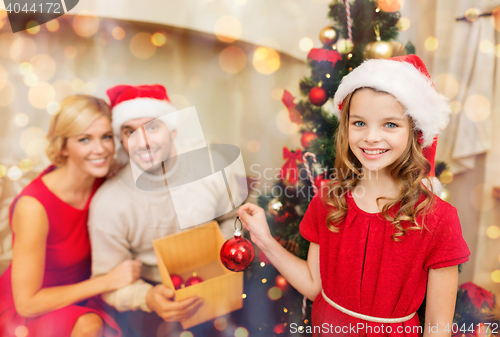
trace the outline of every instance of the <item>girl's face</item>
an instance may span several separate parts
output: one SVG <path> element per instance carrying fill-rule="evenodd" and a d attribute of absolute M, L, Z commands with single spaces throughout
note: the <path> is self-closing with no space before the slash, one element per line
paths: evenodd
<path fill-rule="evenodd" d="M 385 93 L 380 93 L 370 89 L 364 88 L 355 92 L 351 98 L 349 114 L 349 145 L 351 150 L 361 163 L 364 169 L 372 171 L 382 171 L 401 157 L 405 150 L 408 142 L 410 129 L 410 120 L 404 114 L 404 108 L 392 95 Z"/>
<path fill-rule="evenodd" d="M 112 128 L 109 118 L 102 116 L 93 122 L 83 133 L 67 138 L 66 144 L 61 151 L 62 155 L 67 157 L 67 161 L 66 165 L 75 165 L 83 171 L 88 174 L 95 177 L 103 177 L 107 175 L 112 162 L 115 148 L 114 147 Z"/>

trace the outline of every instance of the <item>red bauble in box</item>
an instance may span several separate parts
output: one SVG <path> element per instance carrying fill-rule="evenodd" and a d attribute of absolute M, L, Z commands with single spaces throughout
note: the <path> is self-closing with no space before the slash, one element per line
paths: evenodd
<path fill-rule="evenodd" d="M 309 131 L 307 131 L 303 133 L 301 139 L 301 145 L 305 148 L 309 147 L 310 143 L 318 137 L 316 133 Z"/>
<path fill-rule="evenodd" d="M 322 106 L 328 99 L 328 95 L 326 91 L 326 90 L 321 87 L 314 87 L 310 90 L 309 95 L 309 99 L 311 103 L 317 106 Z"/>
<path fill-rule="evenodd" d="M 172 274 L 171 277 L 171 279 L 173 283 L 175 289 L 177 290 L 181 288 L 184 283 L 182 277 L 176 274 Z"/>
<path fill-rule="evenodd" d="M 197 284 L 203 282 L 203 279 L 197 276 L 192 276 L 186 281 L 185 285 L 186 287 L 189 286 Z"/>
<path fill-rule="evenodd" d="M 230 239 L 225 242 L 221 248 L 220 253 L 221 261 L 226 268 L 232 271 L 238 272 L 243 271 L 249 267 L 252 262 L 254 258 L 254 251 L 252 243 L 248 240 L 242 237 L 240 228 L 235 230 L 234 238 Z M 236 218 L 235 224 L 240 219 Z M 241 225 L 241 230 L 243 227 Z"/>

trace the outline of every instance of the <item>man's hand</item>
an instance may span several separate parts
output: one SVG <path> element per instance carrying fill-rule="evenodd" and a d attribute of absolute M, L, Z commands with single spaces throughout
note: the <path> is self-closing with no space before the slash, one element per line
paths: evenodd
<path fill-rule="evenodd" d="M 154 311 L 165 321 L 181 321 L 190 317 L 200 308 L 203 303 L 202 299 L 196 297 L 192 297 L 179 302 L 175 302 L 172 300 L 174 296 L 174 291 L 161 284 L 159 284 L 148 291 L 146 295 L 146 302 L 149 308 Z"/>

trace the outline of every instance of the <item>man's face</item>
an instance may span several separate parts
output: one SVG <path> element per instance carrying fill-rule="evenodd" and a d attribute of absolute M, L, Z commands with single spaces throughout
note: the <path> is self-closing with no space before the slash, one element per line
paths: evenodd
<path fill-rule="evenodd" d="M 122 145 L 132 159 L 142 170 L 151 172 L 161 170 L 161 163 L 171 157 L 176 155 L 175 147 L 173 139 L 177 136 L 177 130 L 170 131 L 161 120 L 148 117 L 144 118 L 130 120 L 124 123 L 121 128 Z"/>

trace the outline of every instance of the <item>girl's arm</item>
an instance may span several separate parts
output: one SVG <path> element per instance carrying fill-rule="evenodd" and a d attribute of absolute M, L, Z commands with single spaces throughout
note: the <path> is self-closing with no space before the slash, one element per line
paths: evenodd
<path fill-rule="evenodd" d="M 17 311 L 21 316 L 28 317 L 38 316 L 83 300 L 101 293 L 117 289 L 134 281 L 140 276 L 140 261 L 125 261 L 117 266 L 109 273 L 105 275 L 70 285 L 42 288 L 45 265 L 46 242 L 49 228 L 47 214 L 39 201 L 32 197 L 22 196 L 16 203 L 12 218 L 12 228 L 14 236 L 12 267 L 12 287 L 14 302 Z"/>
<path fill-rule="evenodd" d="M 269 260 L 289 283 L 298 291 L 313 301 L 322 289 L 319 264 L 319 245 L 314 243 L 310 244 L 307 262 L 289 252 L 278 243 L 271 235 L 263 209 L 253 204 L 245 204 L 238 209 L 238 214 L 244 226 L 250 233 L 251 239 L 264 253 Z"/>
<path fill-rule="evenodd" d="M 437 269 L 429 269 L 428 276 L 426 307 L 425 316 L 424 337 L 437 336 L 451 336 L 451 333 L 455 308 L 458 283 L 458 266 L 453 266 Z"/>

